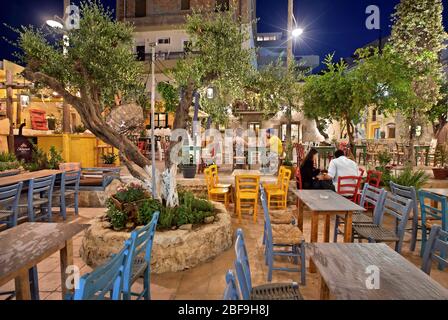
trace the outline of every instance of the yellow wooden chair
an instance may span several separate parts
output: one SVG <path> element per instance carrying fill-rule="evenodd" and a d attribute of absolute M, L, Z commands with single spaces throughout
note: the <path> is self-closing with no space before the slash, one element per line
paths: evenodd
<path fill-rule="evenodd" d="M 240 224 L 242 220 L 242 211 L 250 213 L 253 209 L 253 219 L 255 223 L 257 220 L 258 203 L 259 189 L 259 183 L 260 177 L 255 175 L 240 175 L 235 177 L 235 190 L 236 195 L 235 212 L 238 216 Z"/>
<path fill-rule="evenodd" d="M 228 206 L 230 197 L 230 189 L 226 188 L 217 188 L 214 183 L 214 178 L 212 172 L 209 167 L 204 170 L 205 179 L 207 187 L 208 197 L 209 200 L 224 203 L 226 207 Z"/>
<path fill-rule="evenodd" d="M 291 170 L 285 170 L 282 178 L 281 179 L 281 185 L 279 189 L 270 189 L 266 190 L 266 194 L 268 202 L 268 207 L 271 211 L 271 209 L 287 209 L 287 197 L 289 188 L 289 184 L 291 175 Z"/>
<path fill-rule="evenodd" d="M 276 183 L 264 183 L 262 184 L 264 189 L 267 191 L 268 190 L 277 189 L 275 190 L 281 189 L 281 182 L 284 175 L 285 171 L 290 171 L 283 166 L 280 166 L 280 167 Z"/>
<path fill-rule="evenodd" d="M 218 167 L 216 164 L 208 167 L 210 169 L 212 177 L 213 177 L 214 185 L 215 188 L 222 188 L 229 189 L 230 196 L 228 200 L 233 201 L 233 189 L 231 184 L 224 184 L 219 182 Z"/>

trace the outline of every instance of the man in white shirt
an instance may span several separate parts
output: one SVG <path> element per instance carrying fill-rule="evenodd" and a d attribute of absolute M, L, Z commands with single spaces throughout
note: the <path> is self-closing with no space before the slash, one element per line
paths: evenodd
<path fill-rule="evenodd" d="M 351 176 L 359 176 L 359 171 L 358 166 L 356 162 L 347 158 L 342 150 L 337 150 L 335 153 L 335 158 L 330 162 L 328 172 L 328 176 L 330 176 L 337 191 L 338 185 L 338 177 Z"/>

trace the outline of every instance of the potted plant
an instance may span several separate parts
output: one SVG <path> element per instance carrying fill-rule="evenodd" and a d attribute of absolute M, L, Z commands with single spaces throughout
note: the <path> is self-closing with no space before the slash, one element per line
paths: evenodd
<path fill-rule="evenodd" d="M 194 162 L 194 156 L 191 154 L 190 153 L 189 162 L 188 164 L 181 163 L 179 166 L 182 171 L 183 175 L 183 177 L 187 179 L 191 179 L 195 178 L 196 170 L 197 170 L 197 166 Z"/>
<path fill-rule="evenodd" d="M 448 156 L 448 147 L 445 145 L 439 145 L 436 149 L 435 155 L 434 162 L 435 167 L 432 169 L 434 176 L 435 179 L 439 180 L 443 180 L 447 178 L 448 178 L 448 162 L 447 164 Z"/>
<path fill-rule="evenodd" d="M 115 162 L 118 156 L 117 155 L 113 153 L 108 153 L 110 154 L 103 154 L 101 157 L 103 161 L 103 166 L 106 167 L 115 167 Z"/>

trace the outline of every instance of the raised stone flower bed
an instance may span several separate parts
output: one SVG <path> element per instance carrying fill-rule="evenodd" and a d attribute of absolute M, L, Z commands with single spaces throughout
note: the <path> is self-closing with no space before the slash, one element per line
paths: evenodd
<path fill-rule="evenodd" d="M 231 218 L 225 207 L 219 203 L 213 203 L 216 213 L 214 221 L 209 224 L 200 225 L 189 230 L 184 230 L 180 229 L 168 231 L 157 231 L 155 237 L 152 251 L 151 272 L 154 273 L 175 272 L 192 268 L 204 262 L 217 256 L 224 251 L 231 247 L 233 234 L 231 224 Z M 111 229 L 109 223 L 97 217 L 95 220 L 91 222 L 91 226 L 86 230 L 80 251 L 80 255 L 86 264 L 94 268 L 104 263 L 113 254 L 119 252 L 123 245 L 124 241 L 130 237 L 130 232 L 118 232 Z"/>

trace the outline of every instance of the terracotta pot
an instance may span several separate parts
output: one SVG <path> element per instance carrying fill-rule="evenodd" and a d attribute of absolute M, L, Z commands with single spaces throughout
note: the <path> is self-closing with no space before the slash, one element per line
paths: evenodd
<path fill-rule="evenodd" d="M 437 180 L 444 180 L 448 178 L 448 169 L 444 168 L 434 168 L 432 169 L 434 176 L 434 178 Z"/>
<path fill-rule="evenodd" d="M 112 167 L 116 167 L 116 165 L 114 164 L 104 164 L 103 162 L 102 167 L 108 167 L 108 168 Z"/>
<path fill-rule="evenodd" d="M 128 203 L 123 203 L 121 202 L 113 196 L 111 198 L 116 208 L 121 211 L 127 214 L 130 221 L 134 221 L 138 216 L 138 211 L 143 202 L 144 202 L 148 199 L 142 199 L 134 202 Z"/>

